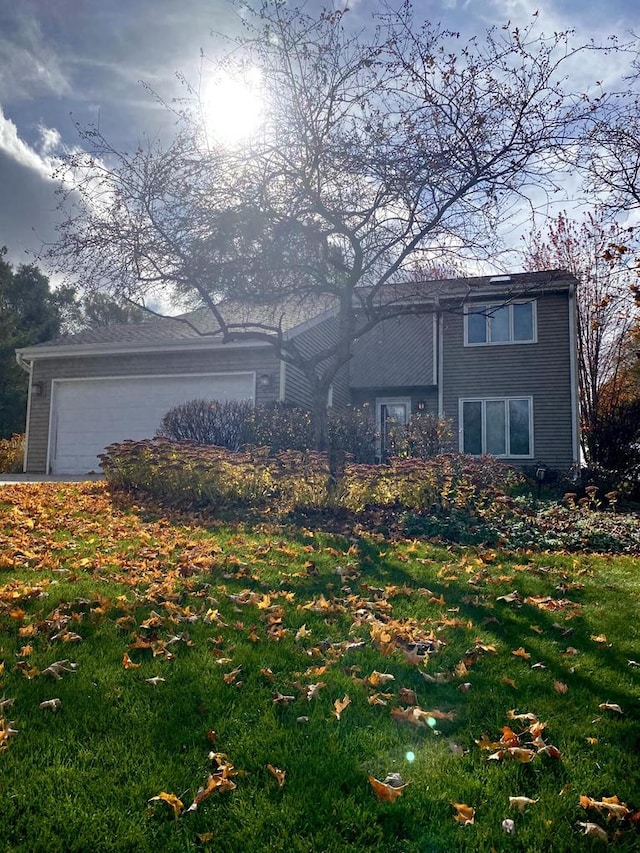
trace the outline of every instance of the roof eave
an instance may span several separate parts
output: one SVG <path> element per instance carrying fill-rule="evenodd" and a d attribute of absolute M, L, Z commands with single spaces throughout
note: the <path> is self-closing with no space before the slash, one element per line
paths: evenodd
<path fill-rule="evenodd" d="M 224 343 L 219 340 L 213 340 L 209 338 L 197 338 L 158 342 L 113 342 L 74 344 L 50 346 L 41 345 L 17 349 L 16 353 L 23 359 L 33 360 L 40 359 L 111 355 L 130 355 L 140 353 L 156 353 L 199 350 L 204 349 L 233 349 L 262 348 L 270 346 L 269 342 L 257 341 L 237 341 Z"/>

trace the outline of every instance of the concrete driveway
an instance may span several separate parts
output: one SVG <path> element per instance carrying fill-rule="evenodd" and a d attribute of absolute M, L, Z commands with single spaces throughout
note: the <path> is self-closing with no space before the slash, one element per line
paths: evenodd
<path fill-rule="evenodd" d="M 98 481 L 106 479 L 103 474 L 92 474 L 73 476 L 45 475 L 29 474 L 0 474 L 0 486 L 9 484 L 24 483 L 57 482 L 75 482 Z"/>

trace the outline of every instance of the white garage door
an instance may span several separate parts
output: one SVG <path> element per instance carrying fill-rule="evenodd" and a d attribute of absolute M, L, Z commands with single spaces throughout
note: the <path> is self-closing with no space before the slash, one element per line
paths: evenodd
<path fill-rule="evenodd" d="M 79 475 L 100 470 L 97 456 L 109 444 L 126 439 L 140 439 L 153 437 L 165 412 L 174 406 L 196 398 L 211 400 L 254 400 L 255 377 L 253 373 L 223 374 L 158 377 L 128 377 L 103 379 L 55 380 L 52 389 L 52 405 L 49 447 L 49 470 L 54 474 Z"/>

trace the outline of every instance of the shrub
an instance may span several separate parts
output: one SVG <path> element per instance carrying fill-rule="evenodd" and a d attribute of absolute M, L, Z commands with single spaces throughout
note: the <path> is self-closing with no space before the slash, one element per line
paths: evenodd
<path fill-rule="evenodd" d="M 254 406 L 248 401 L 237 402 L 207 401 L 199 399 L 171 408 L 163 418 L 156 435 L 175 441 L 192 441 L 199 444 L 220 446 L 232 450 L 238 450 L 249 445 L 268 448 L 271 456 L 286 451 L 306 452 L 314 448 L 314 437 L 310 413 L 306 409 L 289 404 L 275 402 Z M 352 455 L 359 462 L 375 462 L 377 436 L 373 420 L 365 409 L 352 408 L 344 411 L 328 410 L 328 431 L 331 449 Z"/>
<path fill-rule="evenodd" d="M 24 434 L 15 434 L 9 439 L 0 439 L 0 473 L 20 473 L 23 469 L 24 450 L 25 444 L 25 438 Z"/>
<path fill-rule="evenodd" d="M 100 457 L 100 463 L 110 483 L 119 488 L 142 490 L 155 499 L 178 505 L 219 507 L 249 502 L 259 504 L 263 502 L 271 495 L 273 487 L 264 449 L 254 449 L 249 452 L 233 452 L 221 447 L 197 445 L 191 442 L 173 442 L 163 437 L 148 440 L 130 441 L 110 445 Z"/>
<path fill-rule="evenodd" d="M 330 409 L 328 413 L 328 432 L 329 444 L 332 450 L 349 454 L 356 463 L 374 463 L 376 459 L 378 435 L 376 431 L 375 422 L 367 405 L 362 407 L 353 407 L 343 410 Z"/>
<path fill-rule="evenodd" d="M 418 510 L 435 508 L 447 512 L 458 510 L 481 512 L 498 497 L 509 491 L 522 480 L 522 474 L 490 457 L 477 458 L 459 454 L 442 454 L 431 459 L 403 458 L 393 457 L 384 465 L 347 465 L 342 485 L 343 501 L 347 508 L 357 511 L 370 504 L 384 505 L 395 504 Z"/>
<path fill-rule="evenodd" d="M 411 415 L 407 426 L 397 426 L 391 429 L 387 438 L 387 443 L 390 455 L 427 459 L 449 452 L 452 438 L 452 427 L 450 421 L 429 412 L 418 411 Z"/>
<path fill-rule="evenodd" d="M 306 409 L 282 402 L 275 402 L 255 406 L 248 415 L 249 442 L 253 444 L 270 448 L 270 453 L 274 455 L 282 451 L 294 451 L 303 452 L 313 447 L 313 431 L 310 414 Z"/>
<path fill-rule="evenodd" d="M 172 408 L 163 417 L 156 435 L 176 441 L 192 441 L 200 444 L 213 445 L 236 450 L 252 441 L 248 426 L 248 419 L 252 413 L 253 407 L 250 401 L 206 401 L 202 399 L 196 399 Z"/>

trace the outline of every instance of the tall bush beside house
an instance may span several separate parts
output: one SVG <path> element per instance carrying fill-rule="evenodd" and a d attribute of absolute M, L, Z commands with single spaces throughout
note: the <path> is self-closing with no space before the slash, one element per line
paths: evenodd
<path fill-rule="evenodd" d="M 164 416 L 157 433 L 174 441 L 192 441 L 199 444 L 214 445 L 236 450 L 249 443 L 255 443 L 252 436 L 250 418 L 254 409 L 250 401 L 226 401 L 195 399 L 171 408 Z"/>
<path fill-rule="evenodd" d="M 284 452 L 304 453 L 314 448 L 314 438 L 310 412 L 304 408 L 281 402 L 275 402 L 254 406 L 248 401 L 210 401 L 196 399 L 172 408 L 163 417 L 156 435 L 175 441 L 192 441 L 199 444 L 220 446 L 235 451 L 248 446 L 267 447 L 272 456 Z M 343 411 L 330 409 L 328 419 L 330 450 L 347 454 L 359 462 L 370 463 L 375 461 L 377 436 L 373 419 L 366 408 L 350 408 Z"/>
<path fill-rule="evenodd" d="M 314 446 L 313 433 L 310 414 L 306 409 L 282 402 L 274 402 L 255 406 L 248 416 L 249 439 L 250 443 L 260 446 L 269 447 L 272 456 L 282 451 L 294 451 L 303 452 Z"/>
<path fill-rule="evenodd" d="M 25 438 L 24 434 L 13 434 L 11 438 L 7 439 L 0 439 L 0 473 L 17 473 L 21 472 L 23 468 L 24 448 L 24 442 Z"/>
<path fill-rule="evenodd" d="M 331 450 L 347 454 L 358 463 L 372 463 L 376 460 L 378 436 L 374 419 L 367 405 L 360 407 L 350 407 L 344 410 L 330 409 L 328 413 L 328 437 Z"/>

